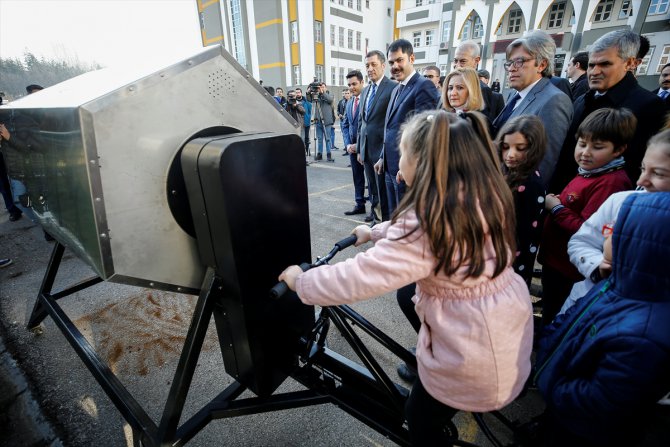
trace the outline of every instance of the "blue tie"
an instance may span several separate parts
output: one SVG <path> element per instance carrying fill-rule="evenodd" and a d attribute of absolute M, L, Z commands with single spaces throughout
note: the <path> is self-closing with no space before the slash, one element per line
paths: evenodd
<path fill-rule="evenodd" d="M 670 95 L 670 91 L 666 90 L 660 90 L 658 94 L 659 97 L 663 100 L 664 100 Z"/>
<path fill-rule="evenodd" d="M 376 92 L 377 85 L 373 82 L 370 94 L 368 95 L 365 112 L 365 118 L 367 119 L 371 105 L 375 96 Z"/>
<path fill-rule="evenodd" d="M 514 97 L 510 100 L 501 113 L 500 118 L 496 124 L 499 129 L 504 125 L 509 118 L 513 111 L 516 103 L 520 98 L 519 93 L 516 93 Z"/>

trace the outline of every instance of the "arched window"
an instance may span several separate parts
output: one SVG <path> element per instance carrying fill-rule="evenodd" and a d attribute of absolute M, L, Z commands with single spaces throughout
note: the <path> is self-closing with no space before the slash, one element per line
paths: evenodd
<path fill-rule="evenodd" d="M 461 33 L 460 39 L 465 40 L 481 38 L 484 34 L 484 30 L 483 23 L 479 15 L 473 10 L 466 20 L 463 26 Z"/>

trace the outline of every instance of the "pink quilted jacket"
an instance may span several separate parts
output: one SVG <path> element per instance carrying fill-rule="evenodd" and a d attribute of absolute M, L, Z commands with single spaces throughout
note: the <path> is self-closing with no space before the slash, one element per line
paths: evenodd
<path fill-rule="evenodd" d="M 431 252 L 428 241 L 423 231 L 418 231 L 406 239 L 396 240 L 416 226 L 418 222 L 414 213 L 408 213 L 393 225 L 386 221 L 372 228 L 372 238 L 376 245 L 363 253 L 334 265 L 320 267 L 299 275 L 296 282 L 298 295 L 304 303 L 326 306 L 352 303 L 392 291 L 416 281 L 415 309 L 422 322 L 417 345 L 417 356 L 419 377 L 426 390 L 436 399 L 454 408 L 467 411 L 484 412 L 504 407 L 519 395 L 530 371 L 530 358 L 533 338 L 532 309 L 528 290 L 523 280 L 509 267 L 495 279 L 490 278 L 494 269 L 494 252 L 490 239 L 486 245 L 487 260 L 485 273 L 476 279 L 460 273 L 447 277 L 443 272 L 435 275 L 434 271 L 437 261 Z"/>

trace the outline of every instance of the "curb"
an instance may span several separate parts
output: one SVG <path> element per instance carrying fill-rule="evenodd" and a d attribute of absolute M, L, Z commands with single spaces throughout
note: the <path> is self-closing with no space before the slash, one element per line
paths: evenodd
<path fill-rule="evenodd" d="M 42 413 L 40 406 L 34 398 L 27 381 L 15 360 L 5 346 L 4 340 L 0 337 L 0 433 L 2 433 L 2 440 L 1 444 L 5 447 L 15 447 L 24 446 L 39 447 L 44 446 L 63 447 L 62 442 L 55 434 L 51 426 Z"/>

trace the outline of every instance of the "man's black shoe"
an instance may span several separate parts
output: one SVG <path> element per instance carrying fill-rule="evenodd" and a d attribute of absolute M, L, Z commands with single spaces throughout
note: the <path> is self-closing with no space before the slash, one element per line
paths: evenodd
<path fill-rule="evenodd" d="M 323 156 L 322 157 L 322 153 L 317 153 L 315 159 L 315 161 L 321 161 Z"/>
<path fill-rule="evenodd" d="M 368 214 L 367 214 L 364 220 L 366 221 L 364 222 L 379 222 L 379 220 L 377 216 L 375 215 L 374 211 L 372 211 Z"/>
<path fill-rule="evenodd" d="M 10 213 L 9 220 L 9 221 L 13 222 L 17 221 L 22 218 L 23 213 L 19 211 L 19 212 Z"/>
<path fill-rule="evenodd" d="M 365 207 L 363 206 L 356 206 L 351 211 L 347 211 L 343 213 L 346 215 L 354 215 L 365 214 L 366 212 Z"/>
<path fill-rule="evenodd" d="M 349 154 L 346 150 L 340 155 L 345 156 L 349 155 Z"/>
<path fill-rule="evenodd" d="M 332 157 L 330 153 L 328 153 L 327 156 L 327 161 L 329 162 L 333 162 L 335 161 Z"/>
<path fill-rule="evenodd" d="M 417 372 L 412 371 L 404 362 L 397 367 L 397 372 L 399 377 L 403 380 L 409 383 L 414 383 L 417 378 Z"/>

